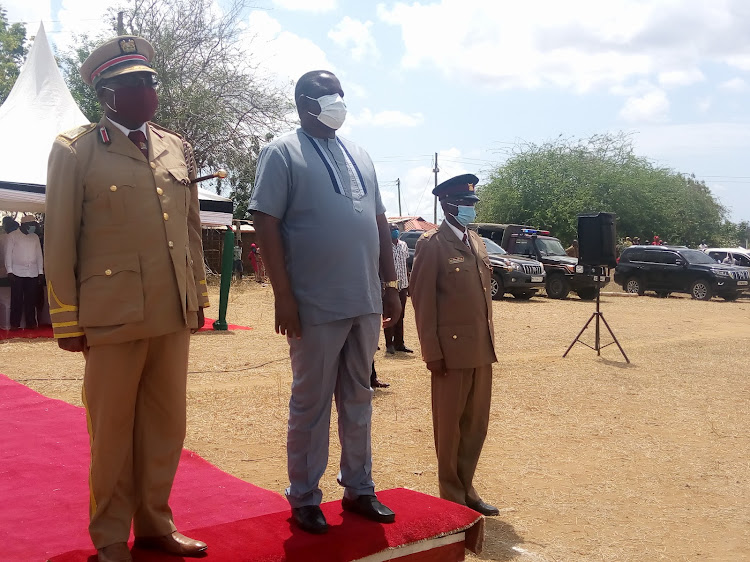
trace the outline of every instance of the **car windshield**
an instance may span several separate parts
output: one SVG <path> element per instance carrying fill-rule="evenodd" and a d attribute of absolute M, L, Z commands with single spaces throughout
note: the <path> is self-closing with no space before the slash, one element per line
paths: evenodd
<path fill-rule="evenodd" d="M 487 238 L 483 237 L 482 239 L 489 254 L 508 254 L 503 248 L 493 241 Z"/>
<path fill-rule="evenodd" d="M 689 250 L 683 250 L 680 252 L 688 263 L 695 264 L 716 264 L 717 262 L 715 259 L 701 251 L 697 250 L 687 249 Z"/>
<path fill-rule="evenodd" d="M 537 246 L 539 251 L 542 256 L 567 256 L 565 250 L 559 240 L 555 239 L 549 239 L 537 238 Z"/>

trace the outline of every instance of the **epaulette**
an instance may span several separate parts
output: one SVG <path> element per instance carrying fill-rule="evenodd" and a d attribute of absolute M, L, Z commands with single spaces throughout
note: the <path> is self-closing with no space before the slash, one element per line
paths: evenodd
<path fill-rule="evenodd" d="M 97 125 L 93 123 L 77 127 L 61 133 L 57 136 L 62 139 L 69 143 L 73 142 L 84 135 L 94 130 Z"/>
<path fill-rule="evenodd" d="M 420 239 L 428 239 L 438 232 L 438 229 L 433 229 L 431 230 L 426 232 L 421 235 Z"/>
<path fill-rule="evenodd" d="M 150 121 L 149 120 L 148 125 L 154 129 L 168 133 L 168 134 L 173 135 L 177 137 L 181 140 L 184 140 L 184 137 L 180 134 L 167 128 Z"/>

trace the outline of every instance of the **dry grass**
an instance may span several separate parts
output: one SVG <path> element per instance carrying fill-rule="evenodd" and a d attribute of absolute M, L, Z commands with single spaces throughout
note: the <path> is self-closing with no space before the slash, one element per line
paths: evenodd
<path fill-rule="evenodd" d="M 491 424 L 475 484 L 486 500 L 502 508 L 501 516 L 488 521 L 485 553 L 468 560 L 620 561 L 686 560 L 750 560 L 750 462 L 748 362 L 750 355 L 750 302 L 698 302 L 680 296 L 667 299 L 604 296 L 601 308 L 633 363 L 626 365 L 615 345 L 604 349 L 601 356 L 578 344 L 564 360 L 561 356 L 595 308 L 575 298 L 560 302 L 537 297 L 526 303 L 509 299 L 494 303 L 499 363 L 495 365 Z M 229 322 L 254 326 L 252 331 L 198 334 L 192 342 L 189 380 L 187 445 L 221 468 L 263 487 L 281 492 L 287 483 L 285 445 L 287 406 L 291 378 L 286 342 L 272 330 L 273 306 L 271 289 L 246 281 L 230 294 Z M 380 378 L 393 385 L 374 398 L 373 443 L 375 479 L 379 489 L 404 486 L 430 494 L 437 493 L 429 398 L 429 377 L 418 356 L 385 357 L 380 351 L 375 361 Z M 46 395 L 80 405 L 81 356 L 59 351 L 52 341 L 15 341 L 0 345 L 0 370 Z M 331 462 L 322 483 L 326 501 L 338 498 L 341 492 L 335 481 L 339 450 L 334 426 L 331 435 Z M 412 310 L 408 304 L 406 328 L 408 346 L 418 349 Z M 211 288 L 214 315 L 218 306 L 217 288 Z M 592 328 L 583 337 L 592 343 Z"/>

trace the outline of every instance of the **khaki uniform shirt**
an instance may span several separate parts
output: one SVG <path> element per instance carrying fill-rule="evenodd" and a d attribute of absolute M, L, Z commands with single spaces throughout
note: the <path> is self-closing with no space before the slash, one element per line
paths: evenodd
<path fill-rule="evenodd" d="M 55 338 L 73 337 L 85 334 L 89 345 L 109 344 L 162 335 L 188 327 L 197 327 L 197 308 L 209 306 L 204 270 L 197 186 L 190 183 L 195 169 L 192 150 L 179 136 L 152 123 L 147 125 L 148 158 L 119 130 L 104 117 L 98 125 L 89 125 L 58 135 L 50 152 L 46 196 L 45 239 L 45 272 L 48 285 L 50 311 Z"/>
<path fill-rule="evenodd" d="M 425 233 L 417 242 L 413 268 L 410 283 L 410 290 L 423 359 L 426 363 L 443 359 L 447 369 L 467 369 L 490 364 L 497 360 L 494 350 L 494 332 L 490 281 L 492 271 L 486 249 L 479 235 L 472 231 L 468 231 L 471 249 L 456 237 L 445 220 L 438 229 Z"/>

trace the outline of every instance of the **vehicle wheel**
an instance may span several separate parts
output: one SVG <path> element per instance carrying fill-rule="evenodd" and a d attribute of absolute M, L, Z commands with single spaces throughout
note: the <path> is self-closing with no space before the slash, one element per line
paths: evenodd
<path fill-rule="evenodd" d="M 736 301 L 739 297 L 741 293 L 740 292 L 736 292 L 734 293 L 729 293 L 722 295 L 722 298 L 727 301 Z"/>
<path fill-rule="evenodd" d="M 624 288 L 627 293 L 636 294 L 643 297 L 644 291 L 644 287 L 641 281 L 636 277 L 630 277 L 626 282 Z"/>
<path fill-rule="evenodd" d="M 691 284 L 690 291 L 691 296 L 695 299 L 706 301 L 712 299 L 712 291 L 710 285 L 706 280 L 702 279 L 698 279 Z"/>
<path fill-rule="evenodd" d="M 669 296 L 670 292 L 668 291 L 656 291 L 656 296 L 659 298 L 666 298 Z"/>
<path fill-rule="evenodd" d="M 531 299 L 534 295 L 536 291 L 525 291 L 521 292 L 517 292 L 513 293 L 512 294 L 515 299 L 522 300 L 527 300 Z"/>
<path fill-rule="evenodd" d="M 493 274 L 491 278 L 490 284 L 491 288 L 491 295 L 492 299 L 497 300 L 501 299 L 504 294 L 504 287 L 502 279 L 499 275 Z"/>
<path fill-rule="evenodd" d="M 593 300 L 596 298 L 598 291 L 597 287 L 586 287 L 588 288 L 583 288 L 577 291 L 578 296 L 582 300 L 588 301 Z"/>
<path fill-rule="evenodd" d="M 567 279 L 563 275 L 557 274 L 549 277 L 546 284 L 546 291 L 549 298 L 556 299 L 562 299 L 566 298 L 570 291 L 570 285 Z"/>

